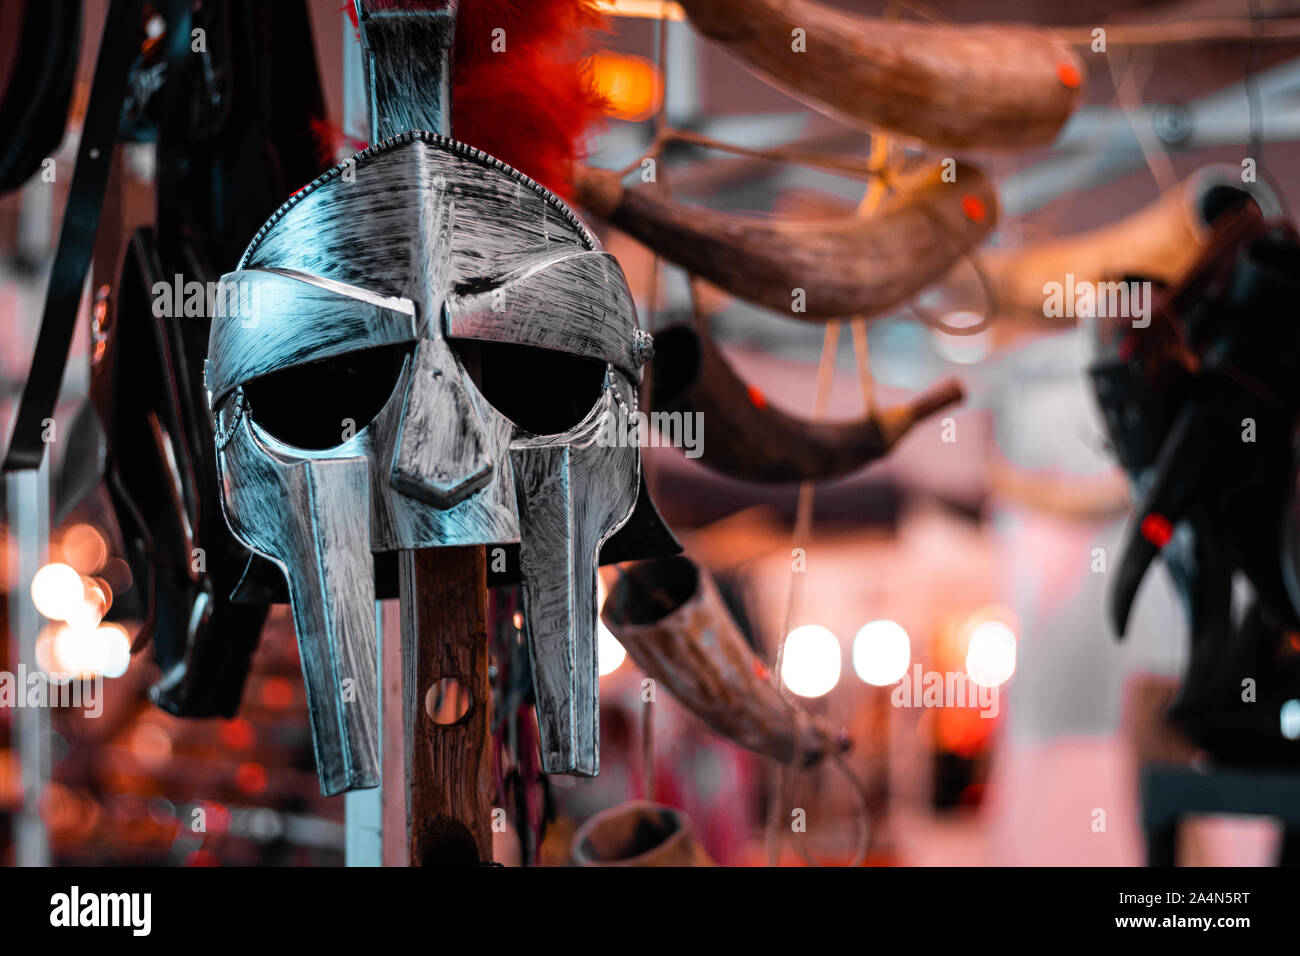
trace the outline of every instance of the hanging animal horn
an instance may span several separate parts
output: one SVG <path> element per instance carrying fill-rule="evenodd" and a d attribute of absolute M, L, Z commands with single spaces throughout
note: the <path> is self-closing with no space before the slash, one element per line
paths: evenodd
<path fill-rule="evenodd" d="M 990 250 L 981 254 L 982 264 L 991 281 L 1000 314 L 1043 314 L 1046 284 L 1065 284 L 1072 275 L 1074 284 L 1116 281 L 1130 275 L 1171 283 L 1177 281 L 1192 266 L 1209 242 L 1214 221 L 1223 213 L 1252 198 L 1269 219 L 1281 211 L 1276 197 L 1265 184 L 1242 185 L 1240 167 L 1217 163 L 1201 169 L 1145 207 L 1116 222 L 1101 228 L 1012 250 Z"/>
<path fill-rule="evenodd" d="M 739 298 L 808 321 L 879 314 L 907 301 L 943 274 L 992 229 L 998 213 L 994 186 L 977 168 L 958 162 L 952 169 L 956 181 L 945 182 L 942 168 L 900 184 L 900 192 L 869 217 L 850 215 L 838 220 L 795 220 L 726 213 L 660 199 L 641 191 L 625 190 L 616 174 L 605 170 L 581 169 L 574 184 L 580 204 L 669 260 Z"/>
<path fill-rule="evenodd" d="M 747 748 L 787 764 L 812 766 L 828 755 L 848 748 L 846 732 L 834 730 L 819 719 L 794 708 L 770 681 L 768 671 L 743 638 L 708 573 L 686 557 L 677 557 L 637 562 L 623 567 L 604 604 L 603 619 L 639 667 L 714 731 Z"/>
<path fill-rule="evenodd" d="M 656 332 L 652 395 L 657 409 L 689 415 L 698 413 L 708 429 L 708 442 L 701 442 L 702 462 L 716 471 L 743 480 L 762 482 L 786 482 L 829 479 L 849 474 L 886 455 L 918 421 L 963 399 L 962 389 L 955 380 L 949 380 L 909 402 L 849 422 L 819 423 L 792 417 L 771 406 L 758 388 L 746 384 L 735 372 L 715 344 L 689 326 L 677 325 Z"/>
<path fill-rule="evenodd" d="M 597 813 L 582 824 L 572 840 L 571 855 L 575 864 L 584 867 L 677 867 L 684 866 L 711 867 L 717 865 L 699 844 L 689 818 L 678 809 L 642 801 L 632 801 Z"/>
<path fill-rule="evenodd" d="M 731 51 L 756 73 L 814 108 L 857 127 L 881 127 L 937 145 L 1018 149 L 1050 143 L 1076 106 L 1083 77 L 1083 64 L 1070 47 L 1038 28 L 1013 24 L 955 24 L 911 23 L 859 17 L 806 0 L 679 0 L 697 31 Z"/>

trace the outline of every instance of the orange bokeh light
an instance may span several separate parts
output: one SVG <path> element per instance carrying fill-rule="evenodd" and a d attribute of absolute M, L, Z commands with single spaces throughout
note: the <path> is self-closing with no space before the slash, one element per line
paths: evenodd
<path fill-rule="evenodd" d="M 595 87 L 605 100 L 607 114 L 618 119 L 634 122 L 646 120 L 656 112 L 662 99 L 663 91 L 662 79 L 655 64 L 647 59 L 636 56 L 602 51 L 592 55 L 589 61 Z"/>
<path fill-rule="evenodd" d="M 61 544 L 64 561 L 83 575 L 93 575 L 102 568 L 108 557 L 107 544 L 99 531 L 89 524 L 75 524 L 64 533 Z"/>

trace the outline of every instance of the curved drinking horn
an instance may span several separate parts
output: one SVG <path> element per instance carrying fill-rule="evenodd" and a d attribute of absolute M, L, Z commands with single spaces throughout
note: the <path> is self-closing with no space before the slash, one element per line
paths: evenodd
<path fill-rule="evenodd" d="M 726 213 L 657 198 L 642 191 L 625 189 L 613 171 L 580 168 L 574 180 L 579 203 L 669 260 L 739 298 L 806 321 L 879 314 L 907 301 L 943 274 L 990 231 L 998 218 L 995 186 L 977 168 L 958 162 L 953 169 L 956 181 L 944 182 L 942 167 L 899 185 L 901 191 L 869 217 L 848 215 L 838 220 L 799 220 Z"/>
<path fill-rule="evenodd" d="M 671 807 L 643 801 L 631 801 L 597 813 L 582 824 L 573 837 L 571 853 L 574 864 L 584 867 L 711 867 L 717 865 L 698 842 L 689 818 L 681 811 Z"/>
<path fill-rule="evenodd" d="M 754 482 L 786 482 L 830 479 L 853 472 L 886 455 L 909 430 L 922 419 L 961 400 L 964 392 L 955 380 L 946 381 L 910 401 L 853 421 L 830 423 L 813 422 L 788 415 L 771 406 L 761 391 L 741 380 L 711 339 L 700 336 L 692 326 L 676 325 L 655 332 L 652 397 L 656 409 L 683 414 L 682 428 L 694 420 L 703 424 L 696 427 L 702 464 L 729 476 Z M 678 424 L 668 419 L 670 428 Z M 695 412 L 701 417 L 688 419 Z"/>
<path fill-rule="evenodd" d="M 792 706 L 771 682 L 768 671 L 743 638 L 708 573 L 686 557 L 675 557 L 637 562 L 623 567 L 603 606 L 603 620 L 640 668 L 715 732 L 747 748 L 787 764 L 811 766 L 849 746 L 847 734 Z"/>
<path fill-rule="evenodd" d="M 1214 221 L 1223 213 L 1252 198 L 1269 219 L 1281 213 L 1276 195 L 1263 183 L 1242 185 L 1240 167 L 1219 163 L 1202 168 L 1146 206 L 1124 218 L 1101 228 L 1035 244 L 1024 249 L 988 250 L 980 253 L 983 266 L 992 283 L 1000 314 L 1043 313 L 1045 298 L 1044 286 L 1051 282 L 1066 284 L 1069 274 L 1075 283 L 1117 281 L 1131 275 L 1171 283 L 1177 281 L 1192 266 L 1209 242 Z"/>
<path fill-rule="evenodd" d="M 1050 143 L 1078 103 L 1084 65 L 1071 48 L 1040 29 L 1016 24 L 932 24 L 863 18 L 806 0 L 679 0 L 697 31 L 726 47 L 759 75 L 821 112 L 859 127 L 881 127 L 934 144 L 958 147 L 1022 148 Z"/>

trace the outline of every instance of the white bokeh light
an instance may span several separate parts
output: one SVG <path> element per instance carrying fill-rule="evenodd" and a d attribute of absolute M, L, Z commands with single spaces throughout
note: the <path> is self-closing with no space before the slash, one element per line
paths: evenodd
<path fill-rule="evenodd" d="M 598 622 L 598 665 L 599 675 L 603 677 L 616 671 L 623 663 L 626 657 L 626 650 L 603 622 Z"/>
<path fill-rule="evenodd" d="M 101 656 L 94 632 L 86 632 L 66 625 L 55 632 L 53 643 L 53 656 L 56 673 L 78 677 L 90 677 L 99 672 L 101 664 Z"/>
<path fill-rule="evenodd" d="M 786 639 L 782 657 L 781 676 L 784 683 L 793 693 L 808 698 L 822 697 L 837 685 L 841 671 L 841 648 L 838 640 L 830 630 L 818 625 L 804 625 L 791 631 Z"/>
<path fill-rule="evenodd" d="M 79 600 L 71 601 L 63 617 L 71 627 L 82 631 L 92 631 L 99 626 L 108 608 L 108 600 L 102 588 L 93 579 L 81 579 L 82 596 Z"/>
<path fill-rule="evenodd" d="M 1300 740 L 1300 699 L 1289 699 L 1281 706 L 1280 715 L 1281 733 L 1287 740 Z"/>
<path fill-rule="evenodd" d="M 85 601 L 85 592 L 81 575 L 72 567 L 63 563 L 50 563 L 40 568 L 33 577 L 31 584 L 31 596 L 38 611 L 47 618 L 58 621 L 65 620 L 70 614 L 75 615 Z"/>
<path fill-rule="evenodd" d="M 597 610 L 598 642 L 597 646 L 598 674 L 603 677 L 613 673 L 622 665 L 627 655 L 625 649 L 600 618 L 607 595 L 607 589 L 604 578 L 598 572 L 597 577 Z"/>
<path fill-rule="evenodd" d="M 68 624 L 52 624 L 41 633 L 36 643 L 36 663 L 55 684 L 65 684 L 74 679 L 90 678 L 97 675 L 107 678 L 122 677 L 129 668 L 131 657 L 131 642 L 126 630 L 119 623 L 101 624 L 93 630 L 83 630 Z"/>
<path fill-rule="evenodd" d="M 99 625 L 94 633 L 100 644 L 100 673 L 107 678 L 117 678 L 123 676 L 128 670 L 131 659 L 131 641 L 125 629 L 117 623 Z"/>
<path fill-rule="evenodd" d="M 862 681 L 875 686 L 887 686 L 896 682 L 904 676 L 910 661 L 910 640 L 905 628 L 891 620 L 877 620 L 866 623 L 854 638 L 852 659 L 854 670 Z"/>
<path fill-rule="evenodd" d="M 981 623 L 971 633 L 966 659 L 966 670 L 973 681 L 980 686 L 995 687 L 1005 682 L 1015 671 L 1017 650 L 1014 632 L 1007 624 L 997 620 Z"/>

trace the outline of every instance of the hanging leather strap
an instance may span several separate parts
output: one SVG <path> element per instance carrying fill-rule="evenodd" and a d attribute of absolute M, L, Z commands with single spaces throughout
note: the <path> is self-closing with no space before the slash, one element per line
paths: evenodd
<path fill-rule="evenodd" d="M 32 0 L 20 6 L 18 30 L 13 29 L 13 19 L 8 20 L 5 37 L 0 38 L 6 49 L 0 52 L 0 74 L 4 74 L 4 63 L 12 65 L 7 87 L 0 92 L 0 128 L 6 131 L 0 143 L 0 193 L 15 190 L 38 171 L 43 160 L 55 150 L 64 136 L 78 61 L 82 15 L 82 0 Z"/>
<path fill-rule="evenodd" d="M 42 320 L 29 375 L 23 391 L 3 468 L 4 473 L 39 468 L 43 457 L 45 423 L 51 419 L 57 402 L 78 313 L 85 276 L 90 263 L 125 96 L 129 67 L 139 52 L 142 29 L 139 0 L 112 0 L 106 19 L 66 210 L 48 285 Z"/>

